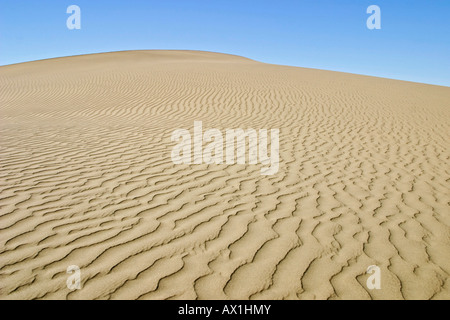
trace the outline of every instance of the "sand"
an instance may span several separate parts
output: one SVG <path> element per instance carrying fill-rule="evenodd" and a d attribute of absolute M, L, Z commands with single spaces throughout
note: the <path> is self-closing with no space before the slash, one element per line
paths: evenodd
<path fill-rule="evenodd" d="M 215 53 L 180 51 L 133 51 L 60 58 L 0 67 L 0 299 L 450 299 L 450 88 L 342 73 L 266 64 L 236 56 Z M 261 165 L 225 164 L 175 165 L 171 160 L 171 133 L 178 128 L 191 130 L 195 121 L 202 121 L 205 128 L 280 129 L 280 166 L 277 175 L 261 176 Z M 81 290 L 68 290 L 66 269 L 73 264 L 81 269 Z M 373 264 L 381 270 L 381 290 L 368 290 L 366 269 Z"/>

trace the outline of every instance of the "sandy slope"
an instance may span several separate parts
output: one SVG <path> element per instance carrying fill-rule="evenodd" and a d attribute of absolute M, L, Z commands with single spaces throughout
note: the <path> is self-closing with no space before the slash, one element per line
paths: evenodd
<path fill-rule="evenodd" d="M 450 88 L 323 71 L 264 64 L 236 56 L 201 52 L 138 51 L 71 57 L 0 67 L 0 299 L 92 299 L 195 299 L 333 299 L 338 298 L 375 299 L 450 299 Z M 259 165 L 174 165 L 171 161 L 171 132 L 178 128 L 192 129 L 195 120 L 202 120 L 205 128 L 280 128 L 281 165 L 277 176 L 261 176 Z M 78 265 L 82 273 L 82 290 L 71 292 L 66 288 L 67 266 Z M 382 290 L 368 290 L 366 268 L 378 264 L 382 273 Z"/>

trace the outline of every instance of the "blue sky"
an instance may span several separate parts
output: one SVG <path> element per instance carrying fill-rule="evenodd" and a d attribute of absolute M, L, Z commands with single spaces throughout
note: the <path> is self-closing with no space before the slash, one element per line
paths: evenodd
<path fill-rule="evenodd" d="M 450 0 L 280 0 L 276 1 L 256 0 L 87 0 L 0 0 L 0 65 L 56 57 L 101 52 L 142 49 L 183 49 L 212 51 L 236 54 L 264 62 L 347 72 L 450 86 Z M 77 4 L 81 9 L 81 30 L 70 30 L 66 28 L 67 6 Z M 367 7 L 374 4 L 381 8 L 381 30 L 370 30 L 366 27 Z"/>

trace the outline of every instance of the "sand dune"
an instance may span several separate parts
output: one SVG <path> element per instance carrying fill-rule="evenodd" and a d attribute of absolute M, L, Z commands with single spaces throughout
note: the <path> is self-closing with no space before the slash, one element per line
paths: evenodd
<path fill-rule="evenodd" d="M 450 299 L 450 88 L 325 71 L 265 64 L 240 57 L 216 53 L 177 51 L 133 51 L 61 58 L 0 67 L 0 299 Z M 261 176 L 260 165 L 174 165 L 171 160 L 171 132 L 179 127 L 191 130 L 194 121 L 202 121 L 206 128 L 280 128 L 280 170 L 275 176 Z M 81 268 L 82 290 L 71 291 L 66 287 L 67 267 L 74 264 Z M 381 268 L 381 290 L 368 290 L 366 269 L 373 264 Z"/>

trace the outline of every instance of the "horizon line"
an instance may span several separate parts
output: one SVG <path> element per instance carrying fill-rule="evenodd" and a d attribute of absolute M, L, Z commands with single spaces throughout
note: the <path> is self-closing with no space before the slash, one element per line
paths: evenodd
<path fill-rule="evenodd" d="M 421 82 L 409 80 L 398 78 L 394 78 L 378 76 L 367 74 L 357 73 L 338 70 L 316 68 L 312 67 L 267 62 L 257 60 L 244 56 L 236 54 L 214 51 L 203 50 L 183 49 L 130 49 L 126 50 L 117 50 L 101 52 L 92 52 L 88 53 L 76 54 L 64 56 L 57 56 L 46 58 L 17 62 L 6 64 L 0 64 L 0 68 L 5 67 L 23 64 L 50 60 L 84 56 L 105 54 L 114 53 L 136 52 L 139 51 L 176 51 L 199 52 L 208 53 L 221 54 L 238 57 L 261 63 L 280 66 L 290 67 L 295 68 L 299 68 L 323 71 L 334 72 L 367 77 L 413 83 L 415 84 L 428 85 L 441 87 L 450 88 L 450 85 L 439 84 L 435 83 L 425 82 Z"/>

